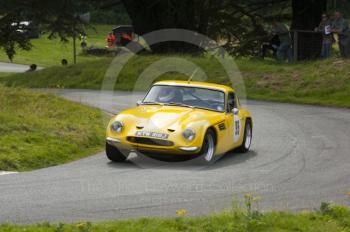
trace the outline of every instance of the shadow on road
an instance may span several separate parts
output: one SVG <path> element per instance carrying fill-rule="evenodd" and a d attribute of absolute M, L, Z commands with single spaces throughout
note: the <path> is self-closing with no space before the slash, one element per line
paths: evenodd
<path fill-rule="evenodd" d="M 229 152 L 224 155 L 212 165 L 207 168 L 208 169 L 215 169 L 224 167 L 237 165 L 245 162 L 251 159 L 252 159 L 258 155 L 255 151 L 252 150 L 247 153 L 241 153 L 233 152 Z"/>
<path fill-rule="evenodd" d="M 113 168 L 124 169 L 162 169 L 185 170 L 212 170 L 225 167 L 238 165 L 238 164 L 246 162 L 248 160 L 252 159 L 258 155 L 255 151 L 250 151 L 250 152 L 242 154 L 241 153 L 231 152 L 225 154 L 218 160 L 213 164 L 209 165 L 205 165 L 198 163 L 196 159 L 174 162 L 161 161 L 151 158 L 143 156 L 138 156 L 135 154 L 131 154 L 125 162 L 121 163 L 117 163 L 109 162 L 108 165 Z"/>

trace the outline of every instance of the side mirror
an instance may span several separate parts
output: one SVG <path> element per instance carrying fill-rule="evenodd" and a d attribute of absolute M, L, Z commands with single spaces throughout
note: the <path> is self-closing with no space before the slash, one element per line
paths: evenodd
<path fill-rule="evenodd" d="M 137 100 L 136 105 L 138 106 L 142 104 L 142 101 L 141 100 Z"/>
<path fill-rule="evenodd" d="M 239 109 L 238 108 L 234 108 L 233 107 L 232 112 L 234 115 L 238 115 L 239 111 Z"/>

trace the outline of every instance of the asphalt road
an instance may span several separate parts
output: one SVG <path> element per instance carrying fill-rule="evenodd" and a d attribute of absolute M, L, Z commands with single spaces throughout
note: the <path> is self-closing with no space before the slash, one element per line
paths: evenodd
<path fill-rule="evenodd" d="M 16 64 L 12 63 L 0 62 L 0 72 L 13 73 L 18 73 L 27 71 L 29 69 L 29 65 Z M 42 67 L 38 67 L 37 70 L 42 69 Z"/>
<path fill-rule="evenodd" d="M 29 69 L 29 65 L 24 65 L 9 63 L 0 62 L 0 72 L 24 72 Z"/>
<path fill-rule="evenodd" d="M 67 222 L 87 220 L 91 221 L 151 216 L 174 216 L 177 209 L 186 209 L 190 216 L 201 215 L 230 208 L 233 197 L 240 200 L 245 192 L 255 193 L 261 196 L 261 208 L 265 210 L 274 209 L 282 209 L 297 210 L 318 208 L 322 201 L 349 204 L 346 193 L 350 190 L 350 111 L 342 109 L 251 101 L 247 105 L 253 115 L 255 124 L 252 151 L 246 154 L 227 154 L 211 167 L 206 168 L 186 163 L 157 164 L 132 155 L 128 162 L 120 164 L 110 163 L 103 153 L 68 164 L 25 173 L 12 174 L 0 176 L 0 222 L 29 223 L 46 221 L 55 222 L 62 221 Z M 107 110 L 112 113 L 134 105 L 135 99 L 140 98 L 142 94 L 137 94 L 133 97 L 126 93 L 118 92 L 113 94 L 106 92 L 74 90 L 53 91 L 67 98 Z"/>

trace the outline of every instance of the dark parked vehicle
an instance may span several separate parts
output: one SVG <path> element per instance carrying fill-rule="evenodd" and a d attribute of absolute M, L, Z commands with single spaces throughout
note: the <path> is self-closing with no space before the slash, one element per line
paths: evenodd
<path fill-rule="evenodd" d="M 22 21 L 18 23 L 16 22 L 15 22 L 11 24 L 13 27 L 17 27 L 17 31 L 22 34 L 23 34 L 29 38 L 39 38 L 40 35 L 40 31 L 38 26 L 34 23 L 30 21 Z"/>

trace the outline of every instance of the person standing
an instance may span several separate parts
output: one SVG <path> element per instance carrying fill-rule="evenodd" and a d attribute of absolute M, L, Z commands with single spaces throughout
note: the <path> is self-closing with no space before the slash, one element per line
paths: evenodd
<path fill-rule="evenodd" d="M 273 36 L 269 38 L 269 41 L 266 41 L 262 43 L 261 50 L 261 57 L 263 60 L 266 56 L 268 50 L 272 50 L 273 54 L 273 57 L 277 58 L 276 57 L 277 49 L 280 45 L 280 43 L 279 39 L 277 35 L 273 35 Z"/>
<path fill-rule="evenodd" d="M 81 45 L 82 49 L 85 49 L 87 46 L 87 37 L 86 33 L 81 33 L 83 34 L 80 34 Z"/>
<path fill-rule="evenodd" d="M 321 32 L 322 34 L 322 45 L 321 56 L 322 58 L 326 58 L 330 57 L 332 48 L 333 41 L 332 24 L 332 23 L 327 14 L 322 14 L 322 19 L 318 27 L 316 28 L 315 29 L 316 32 Z"/>
<path fill-rule="evenodd" d="M 277 48 L 277 54 L 276 52 L 277 60 L 279 61 L 283 61 L 287 55 L 287 57 L 289 62 L 292 62 L 292 52 L 291 45 L 292 41 L 291 38 L 290 33 L 286 25 L 280 22 L 278 22 L 275 20 L 272 25 L 272 34 L 277 35 L 280 42 L 280 44 Z"/>
<path fill-rule="evenodd" d="M 116 36 L 112 33 L 109 33 L 106 39 L 107 41 L 107 46 L 108 48 L 112 48 L 115 47 Z"/>
<path fill-rule="evenodd" d="M 339 11 L 336 11 L 334 15 L 334 19 L 335 18 L 332 25 L 332 32 L 337 33 L 338 35 L 338 42 L 341 55 L 344 58 L 350 58 L 350 32 L 349 27 L 347 22 Z"/>

